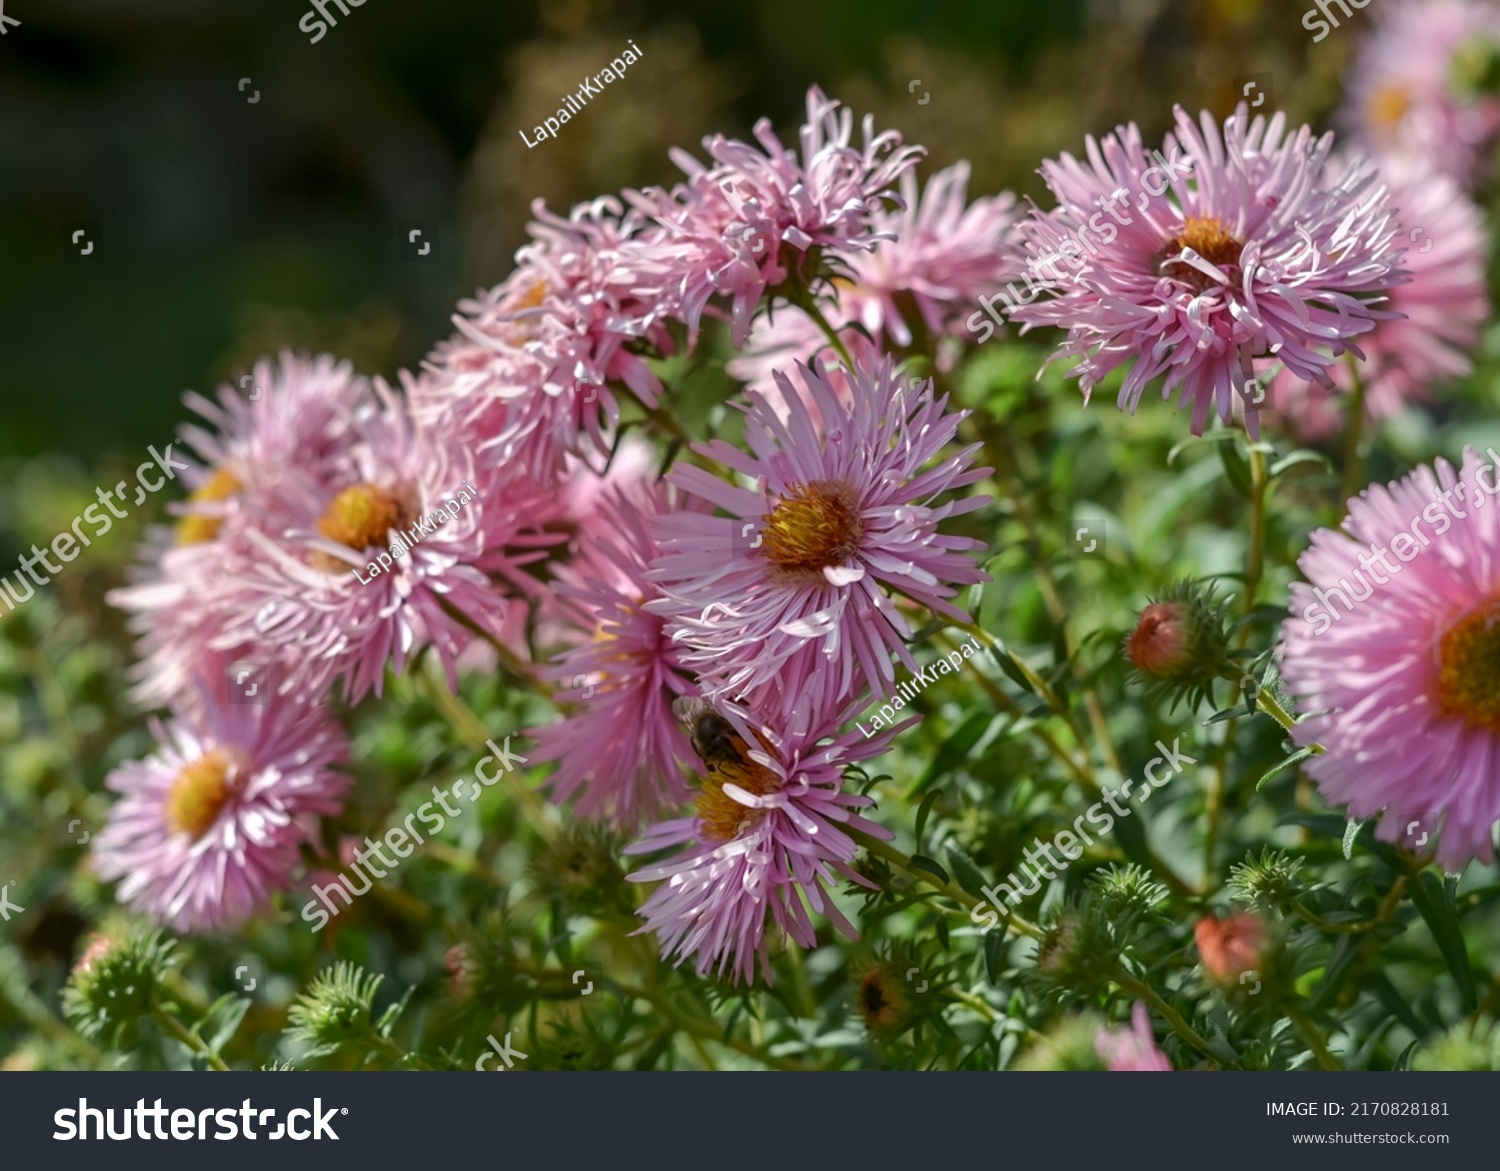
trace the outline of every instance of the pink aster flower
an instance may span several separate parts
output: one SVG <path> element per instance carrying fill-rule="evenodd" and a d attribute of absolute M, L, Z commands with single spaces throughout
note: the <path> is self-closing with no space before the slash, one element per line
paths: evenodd
<path fill-rule="evenodd" d="M 533 731 L 535 761 L 557 760 L 559 767 L 550 780 L 552 799 L 562 803 L 581 791 L 575 811 L 584 818 L 604 818 L 632 832 L 642 817 L 654 819 L 668 806 L 680 806 L 688 797 L 682 767 L 696 760 L 687 735 L 672 711 L 673 700 L 694 690 L 681 666 L 679 650 L 666 635 L 666 619 L 644 608 L 660 591 L 646 576 L 658 549 L 650 530 L 652 518 L 672 509 L 674 496 L 664 484 L 652 490 L 615 493 L 599 504 L 598 515 L 613 532 L 586 540 L 575 563 L 561 568 L 558 590 L 589 638 L 563 655 L 560 664 L 541 673 L 544 677 L 568 680 L 556 698 L 582 705 L 563 721 Z"/>
<path fill-rule="evenodd" d="M 975 496 L 935 503 L 939 496 L 982 480 L 991 469 L 971 467 L 977 443 L 928 468 L 953 438 L 964 415 L 947 413 L 947 397 L 934 401 L 930 381 L 914 383 L 894 375 L 888 357 L 879 366 L 855 370 L 852 402 L 841 406 L 820 368 L 799 368 L 827 429 L 815 429 L 808 409 L 779 376 L 790 414 L 785 424 L 765 399 L 751 392 L 746 429 L 747 454 L 719 439 L 694 449 L 747 478 L 751 487 L 734 486 L 697 467 L 678 466 L 669 477 L 676 485 L 731 514 L 727 518 L 680 512 L 658 521 L 662 552 L 650 577 L 661 583 L 663 598 L 647 607 L 672 618 L 672 639 L 683 644 L 683 663 L 699 674 L 705 695 L 745 696 L 786 672 L 812 682 L 835 706 L 864 682 L 879 694 L 892 688 L 891 652 L 915 673 L 918 669 L 905 643 L 913 633 L 894 596 L 899 595 L 958 623 L 969 620 L 950 600 L 959 587 L 988 579 L 968 553 L 982 543 L 938 532 L 942 521 L 982 508 L 989 497 Z"/>
<path fill-rule="evenodd" d="M 920 147 L 901 146 L 901 136 L 892 130 L 875 135 L 871 116 L 864 119 L 862 148 L 852 145 L 853 114 L 813 86 L 807 94 L 807 120 L 799 132 L 800 155 L 783 147 L 766 118 L 753 128 L 757 146 L 715 135 L 703 140 L 712 163 L 706 166 L 680 149 L 671 155 L 689 178 L 669 192 L 658 187 L 625 194 L 635 208 L 661 228 L 651 239 L 655 268 L 646 281 L 696 335 L 703 310 L 715 296 L 729 300 L 733 343 L 739 349 L 749 335 L 752 317 L 766 290 L 778 287 L 795 274 L 808 281 L 818 274 L 809 267 L 811 249 L 848 253 L 872 249 L 879 235 L 872 221 L 892 195 L 891 185 L 925 153 Z"/>
<path fill-rule="evenodd" d="M 1390 485 L 1373 485 L 1351 501 L 1341 531 L 1318 529 L 1298 563 L 1308 581 L 1291 585 L 1291 616 L 1284 627 L 1279 651 L 1285 684 L 1307 715 L 1293 731 L 1299 745 L 1323 744 L 1324 749 L 1303 764 L 1330 805 L 1347 805 L 1350 818 L 1367 819 L 1385 811 L 1375 835 L 1431 852 L 1453 873 L 1471 858 L 1493 861 L 1492 828 L 1500 813 L 1500 511 L 1495 495 L 1496 467 L 1468 448 L 1460 475 L 1442 459 Z M 1423 838 L 1405 837 L 1415 822 Z"/>
<path fill-rule="evenodd" d="M 350 779 L 335 770 L 347 756 L 347 740 L 338 725 L 322 710 L 275 700 L 266 705 L 222 707 L 206 701 L 202 718 L 152 724 L 159 746 L 152 756 L 120 766 L 106 780 L 106 786 L 122 795 L 95 841 L 94 869 L 105 879 L 121 879 L 118 899 L 179 931 L 207 931 L 236 925 L 268 905 L 272 891 L 289 889 L 301 844 L 313 838 L 318 815 L 337 816 Z"/>
<path fill-rule="evenodd" d="M 1132 1007 L 1131 1028 L 1116 1030 L 1101 1029 L 1096 1038 L 1095 1047 L 1100 1059 L 1107 1063 L 1109 1071 L 1172 1071 L 1172 1067 L 1167 1057 L 1156 1045 L 1147 1010 L 1143 1003 L 1135 1002 Z"/>
<path fill-rule="evenodd" d="M 639 250 L 631 245 L 642 225 L 637 213 L 623 214 L 618 200 L 603 198 L 575 207 L 567 220 L 549 213 L 538 200 L 529 230 L 535 240 L 517 253 L 518 269 L 497 287 L 461 303 L 454 320 L 459 333 L 437 347 L 425 362 L 427 374 L 412 387 L 412 408 L 418 420 L 477 438 L 478 460 L 483 466 L 519 472 L 545 484 L 558 475 L 568 454 L 596 460 L 609 449 L 620 409 L 610 383 L 623 384 L 648 407 L 654 407 L 662 387 L 645 360 L 643 352 L 671 353 L 672 344 L 656 299 L 640 292 L 646 282 Z"/>
<path fill-rule="evenodd" d="M 824 312 L 847 343 L 865 339 L 858 326 L 879 346 L 910 347 L 914 341 L 913 323 L 935 339 L 961 332 L 960 323 L 978 298 L 1019 274 L 1020 265 L 1011 236 L 1017 215 L 1012 193 L 966 201 L 969 163 L 961 162 L 931 176 L 919 200 L 914 172 L 901 174 L 902 208 L 875 213 L 870 222 L 883 239 L 869 252 L 853 252 L 844 260 L 847 275 L 832 282 L 837 298 Z M 747 350 L 729 361 L 728 372 L 770 397 L 777 395 L 771 370 L 818 359 L 836 361 L 836 352 L 814 320 L 800 308 L 787 306 L 756 320 Z M 914 308 L 917 321 L 906 321 Z"/>
<path fill-rule="evenodd" d="M 1333 183 L 1325 172 L 1333 135 L 1315 139 L 1307 126 L 1286 137 L 1284 116 L 1249 118 L 1244 105 L 1219 128 L 1206 112 L 1198 125 L 1178 107 L 1176 135 L 1167 138 L 1161 163 L 1146 154 L 1134 124 L 1088 145 L 1087 164 L 1068 154 L 1043 164 L 1042 173 L 1061 206 L 1020 225 L 1035 267 L 1063 285 L 1057 298 L 1017 308 L 1013 316 L 1027 327 L 1049 323 L 1069 330 L 1056 356 L 1082 359 L 1070 372 L 1086 394 L 1117 367 L 1128 369 L 1117 401 L 1133 412 L 1149 382 L 1162 375 L 1162 396 L 1193 404 L 1192 432 L 1200 434 L 1213 407 L 1227 422 L 1240 399 L 1252 434 L 1258 434 L 1257 409 L 1245 390 L 1255 358 L 1273 355 L 1302 380 L 1329 383 L 1327 369 L 1345 349 L 1361 354 L 1355 339 L 1391 314 L 1377 306 L 1381 294 L 1402 280 L 1388 199 L 1371 169 L 1353 168 Z"/>
<path fill-rule="evenodd" d="M 726 705 L 720 711 L 738 759 L 724 759 L 705 771 L 695 816 L 661 823 L 625 851 L 629 854 L 651 853 L 677 845 L 687 847 L 675 856 L 629 875 L 630 881 L 662 883 L 642 905 L 643 930 L 656 933 L 664 957 L 676 956 L 678 965 L 692 956 L 699 974 L 729 975 L 733 982 L 754 982 L 757 966 L 769 984 L 768 929 L 783 942 L 787 936 L 804 948 L 815 945 L 815 927 L 807 908 L 826 917 L 850 940 L 859 936 L 828 893 L 838 874 L 864 886 L 871 885 L 850 866 L 859 849 L 847 828 L 885 839 L 891 833 L 854 812 L 873 804 L 872 799 L 843 791 L 843 772 L 848 766 L 880 754 L 903 724 L 871 738 L 835 730 L 853 711 L 834 718 L 807 706 L 773 726 Z"/>
<path fill-rule="evenodd" d="M 1490 309 L 1484 269 L 1487 240 L 1482 213 L 1452 179 L 1440 174 L 1425 174 L 1395 182 L 1391 189 L 1392 207 L 1399 209 L 1399 241 L 1406 249 L 1402 263 L 1411 274 L 1410 281 L 1391 290 L 1390 309 L 1402 317 L 1381 321 L 1361 343 L 1368 360 L 1360 366 L 1368 415 L 1377 420 L 1397 414 L 1410 402 L 1426 400 L 1429 385 L 1465 375 L 1471 370 L 1470 356 Z M 1303 383 L 1283 370 L 1273 376 L 1268 392 L 1277 411 L 1292 421 L 1300 435 L 1317 439 L 1343 426 L 1334 394 L 1317 383 Z M 1347 393 L 1352 385 L 1347 362 L 1340 362 L 1328 370 L 1336 391 Z"/>
<path fill-rule="evenodd" d="M 1362 41 L 1347 83 L 1347 99 L 1340 118 L 1380 159 L 1382 170 L 1393 179 L 1431 168 L 1446 173 L 1466 187 L 1488 170 L 1488 155 L 1500 131 L 1500 98 L 1479 88 L 1500 50 L 1500 6 L 1488 0 L 1384 0 L 1371 11 L 1375 30 Z"/>
<path fill-rule="evenodd" d="M 284 353 L 276 364 L 262 359 L 239 388 L 220 387 L 216 403 L 191 392 L 183 397 L 213 429 L 190 424 L 180 428 L 187 445 L 201 460 L 178 475 L 191 491 L 188 499 L 168 506 L 179 519 L 174 527 L 154 526 L 149 530 L 130 586 L 110 592 L 109 602 L 132 613 L 131 627 L 142 637 L 134 698 L 146 708 L 174 705 L 195 709 L 203 691 L 197 680 L 213 682 L 219 702 L 226 702 L 221 669 L 235 659 L 252 657 L 250 645 L 209 648 L 221 628 L 205 597 L 206 584 L 254 558 L 246 536 L 256 530 L 277 532 L 297 519 L 293 501 L 305 483 L 329 484 L 348 473 L 355 412 L 369 397 L 369 382 L 327 354 L 309 360 Z"/>
<path fill-rule="evenodd" d="M 522 547 L 521 531 L 545 511 L 516 485 L 487 495 L 473 482 L 474 468 L 464 444 L 437 429 L 414 429 L 402 401 L 378 381 L 375 399 L 353 419 L 359 440 L 350 447 L 346 472 L 331 485 L 305 478 L 291 505 L 295 521 L 279 532 L 253 531 L 247 537 L 252 555 L 239 559 L 209 587 L 207 602 L 220 626 L 209 647 L 221 650 L 250 643 L 273 657 L 286 674 L 281 689 L 316 696 L 336 677 L 343 676 L 345 696 L 354 703 L 371 689 L 380 694 L 387 665 L 402 673 L 410 656 L 430 645 L 444 666 L 450 687 L 456 687 L 456 659 L 474 637 L 453 609 L 483 630 L 496 631 L 505 611 L 507 591 L 492 581 L 488 569 L 515 580 L 539 553 Z"/>

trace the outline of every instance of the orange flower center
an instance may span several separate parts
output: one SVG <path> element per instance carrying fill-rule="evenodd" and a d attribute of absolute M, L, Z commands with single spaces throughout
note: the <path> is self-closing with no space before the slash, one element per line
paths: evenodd
<path fill-rule="evenodd" d="M 212 750 L 184 766 L 173 783 L 166 799 L 164 819 L 171 833 L 186 833 L 194 842 L 202 837 L 216 821 L 231 793 L 231 774 L 234 770 L 234 762 L 229 752 L 221 748 Z"/>
<path fill-rule="evenodd" d="M 904 998 L 898 988 L 888 981 L 885 969 L 876 965 L 864 974 L 860 984 L 860 1006 L 869 1028 L 876 1033 L 890 1031 L 903 1020 L 905 1013 Z"/>
<path fill-rule="evenodd" d="M 332 501 L 317 526 L 319 534 L 360 553 L 371 547 L 385 547 L 390 530 L 404 530 L 412 521 L 401 501 L 390 492 L 373 484 L 361 482 L 344 489 Z M 308 557 L 309 564 L 325 572 L 342 573 L 350 566 L 330 554 L 315 550 Z"/>
<path fill-rule="evenodd" d="M 1377 129 L 1388 132 L 1394 130 L 1404 118 L 1411 105 L 1411 95 L 1404 86 L 1394 82 L 1385 84 L 1375 91 L 1368 100 L 1367 111 L 1370 120 Z"/>
<path fill-rule="evenodd" d="M 717 841 L 728 841 L 738 836 L 743 829 L 759 821 L 765 811 L 744 805 L 722 791 L 726 782 L 757 796 L 766 796 L 779 790 L 782 781 L 774 772 L 752 761 L 722 761 L 704 777 L 702 788 L 696 802 L 703 837 Z"/>
<path fill-rule="evenodd" d="M 794 485 L 762 519 L 762 546 L 778 577 L 787 582 L 823 583 L 822 570 L 845 564 L 858 550 L 864 532 L 855 490 L 845 482 L 821 481 L 813 483 Z"/>
<path fill-rule="evenodd" d="M 179 519 L 176 528 L 176 543 L 181 546 L 211 541 L 216 537 L 221 524 L 221 517 L 196 514 L 188 514 Z M 243 487 L 234 475 L 226 469 L 220 467 L 204 484 L 190 494 L 188 502 L 222 502 L 236 495 Z"/>
<path fill-rule="evenodd" d="M 509 316 L 540 307 L 550 292 L 549 284 L 539 279 L 522 292 L 510 295 L 500 306 L 501 313 Z M 517 347 L 523 346 L 534 337 L 537 319 L 529 317 L 520 321 L 506 320 L 501 327 L 501 335 L 507 343 Z"/>
<path fill-rule="evenodd" d="M 1458 620 L 1442 638 L 1439 651 L 1438 699 L 1442 710 L 1446 715 L 1456 715 L 1485 730 L 1500 733 L 1500 597 L 1481 605 Z"/>
<path fill-rule="evenodd" d="M 1238 265 L 1244 245 L 1232 235 L 1217 217 L 1190 217 L 1185 222 L 1180 233 L 1159 252 L 1159 271 L 1200 293 L 1217 284 L 1215 280 L 1195 266 L 1180 259 L 1182 252 L 1188 248 L 1209 263 L 1223 269 Z"/>

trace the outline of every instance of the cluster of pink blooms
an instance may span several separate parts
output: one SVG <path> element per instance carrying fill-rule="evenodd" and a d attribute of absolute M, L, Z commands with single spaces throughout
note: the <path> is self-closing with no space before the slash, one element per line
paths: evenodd
<path fill-rule="evenodd" d="M 527 622 L 564 649 L 538 673 L 556 681 L 565 719 L 532 732 L 553 799 L 644 836 L 634 853 L 677 850 L 633 877 L 662 883 L 642 912 L 666 951 L 745 980 L 768 972 L 769 937 L 814 942 L 813 911 L 852 935 L 832 896 L 859 849 L 848 831 L 890 836 L 856 812 L 872 802 L 845 790 L 845 772 L 889 742 L 843 730 L 855 713 L 894 687 L 893 657 L 912 666 L 907 640 L 930 614 L 966 623 L 958 591 L 984 579 L 972 556 L 982 543 L 940 529 L 989 499 L 964 493 L 988 473 L 953 443 L 962 415 L 872 346 L 849 368 L 828 369 L 818 352 L 776 374 L 777 395 L 748 392 L 745 450 L 714 440 L 662 480 L 656 451 L 618 432 L 626 399 L 650 417 L 672 408 L 653 362 L 696 345 L 705 318 L 720 318 L 740 348 L 773 302 L 806 304 L 857 265 L 870 284 L 857 317 L 900 344 L 912 340 L 893 298 L 911 293 L 928 329 L 942 330 L 1003 268 L 1010 199 L 966 205 L 962 169 L 939 176 L 917 208 L 902 202 L 921 151 L 867 125 L 856 142 L 852 117 L 814 88 L 796 152 L 758 125 L 754 145 L 712 137 L 707 165 L 681 154 L 684 183 L 597 200 L 560 219 L 542 209 L 508 279 L 458 307 L 455 333 L 395 389 L 331 359 L 284 355 L 253 370 L 254 389 L 188 399 L 204 423 L 182 430 L 196 461 L 175 526 L 153 532 L 132 585 L 113 594 L 142 638 L 136 698 L 173 711 L 154 756 L 116 769 L 108 785 L 123 794 L 97 854 L 100 873 L 121 879 L 120 898 L 184 931 L 231 926 L 260 909 L 318 859 L 319 817 L 337 816 L 350 784 L 347 741 L 326 706 L 333 689 L 354 704 L 431 655 L 455 689 L 461 666 L 485 661 L 485 643 L 523 655 Z M 674 701 L 709 703 L 733 751 L 701 760 Z"/>
<path fill-rule="evenodd" d="M 1253 385 L 1274 367 L 1311 419 L 1362 359 L 1370 409 L 1386 414 L 1435 379 L 1461 374 L 1484 314 L 1480 218 L 1458 180 L 1392 175 L 1277 117 L 1191 118 L 1181 110 L 1163 149 L 1184 164 L 1158 196 L 1142 177 L 1157 164 L 1131 125 L 1041 169 L 1060 206 L 1022 218 L 1011 195 L 967 201 L 967 166 L 940 171 L 920 194 L 912 170 L 923 152 L 854 119 L 814 87 L 795 151 L 761 122 L 751 143 L 708 138 L 708 163 L 674 151 L 684 182 L 601 198 L 559 217 L 540 207 L 512 276 L 458 306 L 454 333 L 395 388 L 331 359 L 284 355 L 253 370 L 256 392 L 188 399 L 204 422 L 181 432 L 197 459 L 175 524 L 151 534 L 134 582 L 112 596 L 140 633 L 139 702 L 172 711 L 154 754 L 109 776 L 121 799 L 98 843 L 98 868 L 133 906 L 186 931 L 239 923 L 297 880 L 350 785 L 347 741 L 326 705 L 334 688 L 351 704 L 433 656 L 454 690 L 461 669 L 550 642 L 563 720 L 532 732 L 553 800 L 642 836 L 629 852 L 653 856 L 631 878 L 659 884 L 640 912 L 666 954 L 735 980 L 770 979 L 770 943 L 814 944 L 819 916 L 852 937 L 833 888 L 852 880 L 859 837 L 887 837 L 844 774 L 884 750 L 900 726 L 873 738 L 846 730 L 856 713 L 895 690 L 894 663 L 916 671 L 909 640 L 929 620 L 967 624 L 960 591 L 986 579 L 975 558 L 983 543 L 954 534 L 948 522 L 985 506 L 976 449 L 954 443 L 964 414 L 896 362 L 923 352 L 950 368 L 974 302 L 1039 258 L 1063 256 L 1073 268 L 1057 295 L 1016 312 L 1025 329 L 1056 325 L 1083 391 L 1124 369 L 1119 405 L 1132 409 L 1156 378 L 1203 430 L 1211 412 L 1257 427 Z M 1495 659 L 1489 627 L 1500 595 L 1497 509 L 1402 583 L 1407 592 L 1340 627 L 1336 660 L 1292 624 L 1285 656 L 1288 685 L 1329 711 L 1302 726 L 1330 749 L 1313 767 L 1327 794 L 1355 811 L 1445 809 L 1444 860 L 1488 854 L 1500 714 L 1460 673 Z M 694 349 L 706 318 L 725 322 L 745 391 L 743 444 L 699 442 L 662 478 L 656 451 L 620 433 L 624 409 L 668 425 L 674 409 L 659 360 Z M 1363 539 L 1421 494 L 1414 486 L 1356 503 L 1351 524 Z M 1316 583 L 1347 569 L 1348 551 L 1320 533 L 1304 565 Z M 1426 793 L 1408 781 L 1412 720 L 1430 728 Z M 1140 1046 L 1110 1040 L 1111 1062 L 1160 1069 L 1147 1029 Z M 685 699 L 712 713 L 712 752 L 678 718 Z M 246 695 L 244 664 L 265 690 Z"/>

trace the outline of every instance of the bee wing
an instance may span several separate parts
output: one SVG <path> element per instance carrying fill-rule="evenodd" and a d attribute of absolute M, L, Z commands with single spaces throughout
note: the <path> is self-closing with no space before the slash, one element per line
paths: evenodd
<path fill-rule="evenodd" d="M 672 711 L 675 718 L 691 732 L 695 730 L 698 722 L 702 717 L 713 714 L 713 708 L 700 697 L 688 696 L 679 696 L 672 702 Z"/>

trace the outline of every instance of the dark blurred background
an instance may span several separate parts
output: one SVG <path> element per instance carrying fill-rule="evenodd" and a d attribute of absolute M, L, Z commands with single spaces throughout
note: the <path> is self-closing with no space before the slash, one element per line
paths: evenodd
<path fill-rule="evenodd" d="M 711 129 L 742 135 L 764 114 L 790 142 L 811 82 L 931 148 L 930 169 L 969 157 L 977 194 L 1008 186 L 1039 197 L 1038 160 L 1134 117 L 1151 139 L 1167 127 L 1173 100 L 1228 111 L 1237 73 L 1272 72 L 1277 103 L 1299 116 L 1322 116 L 1356 31 L 1346 30 L 1313 49 L 1296 5 L 1243 0 L 1044 0 L 769 0 L 751 5 L 640 0 L 369 0 L 339 20 L 315 45 L 298 25 L 311 0 L 5 0 L 5 14 L 23 22 L 0 39 L 0 495 L 16 491 L 17 459 L 49 453 L 60 474 L 85 474 L 111 452 L 132 463 L 176 432 L 184 388 L 208 389 L 282 346 L 334 350 L 371 374 L 412 366 L 447 329 L 455 301 L 506 276 L 534 197 L 557 209 L 623 186 L 674 180 L 668 147 L 694 148 Z M 644 57 L 551 140 L 528 150 L 521 138 L 633 38 Z M 438 225 L 437 262 L 403 261 L 398 241 L 405 223 Z M 0 528 L 16 519 L 0 500 Z"/>

